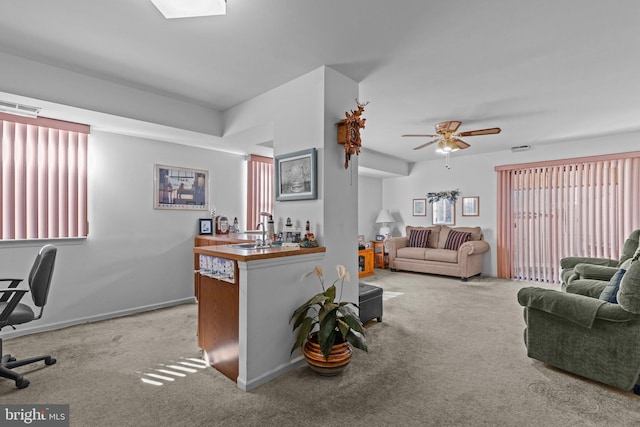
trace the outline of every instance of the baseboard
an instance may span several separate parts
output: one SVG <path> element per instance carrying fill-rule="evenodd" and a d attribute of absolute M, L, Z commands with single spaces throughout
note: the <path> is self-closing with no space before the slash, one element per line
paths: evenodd
<path fill-rule="evenodd" d="M 184 304 L 197 302 L 195 296 L 180 299 L 122 310 L 85 317 L 68 320 L 56 323 L 52 323 L 39 325 L 29 328 L 21 328 L 18 330 L 3 333 L 1 338 L 5 339 L 43 332 L 60 329 L 80 324 L 88 323 L 116 318 L 158 309 Z"/>
<path fill-rule="evenodd" d="M 249 391 L 254 389 L 292 370 L 304 365 L 306 361 L 302 355 L 291 360 L 287 363 L 285 363 L 266 373 L 248 382 L 239 378 L 237 381 L 237 387 L 245 391 Z"/>

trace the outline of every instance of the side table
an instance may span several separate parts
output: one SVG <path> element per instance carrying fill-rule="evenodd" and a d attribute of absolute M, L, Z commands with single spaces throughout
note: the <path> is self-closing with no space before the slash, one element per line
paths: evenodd
<path fill-rule="evenodd" d="M 385 269 L 387 264 L 387 253 L 385 252 L 384 241 L 371 241 L 374 251 L 374 267 L 377 268 Z"/>

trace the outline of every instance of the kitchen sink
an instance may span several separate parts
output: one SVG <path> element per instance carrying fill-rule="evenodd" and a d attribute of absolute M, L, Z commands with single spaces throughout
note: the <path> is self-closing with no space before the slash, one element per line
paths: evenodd
<path fill-rule="evenodd" d="M 266 245 L 256 246 L 256 244 L 254 243 L 242 243 L 240 244 L 233 244 L 229 245 L 229 247 L 246 250 L 257 249 L 261 249 L 270 248 L 270 246 Z"/>

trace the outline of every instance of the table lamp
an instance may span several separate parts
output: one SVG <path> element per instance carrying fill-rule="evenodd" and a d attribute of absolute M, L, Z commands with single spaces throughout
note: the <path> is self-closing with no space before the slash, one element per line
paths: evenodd
<path fill-rule="evenodd" d="M 379 213 L 376 219 L 375 223 L 381 223 L 382 225 L 379 230 L 379 234 L 384 236 L 385 240 L 389 237 L 390 233 L 390 229 L 388 224 L 395 222 L 393 218 L 388 209 L 382 209 Z"/>

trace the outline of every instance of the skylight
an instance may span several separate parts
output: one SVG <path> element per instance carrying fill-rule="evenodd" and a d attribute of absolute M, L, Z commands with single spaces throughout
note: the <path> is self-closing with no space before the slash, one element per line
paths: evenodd
<path fill-rule="evenodd" d="M 150 0 L 167 19 L 194 17 L 221 15 L 226 14 L 226 0 Z"/>

